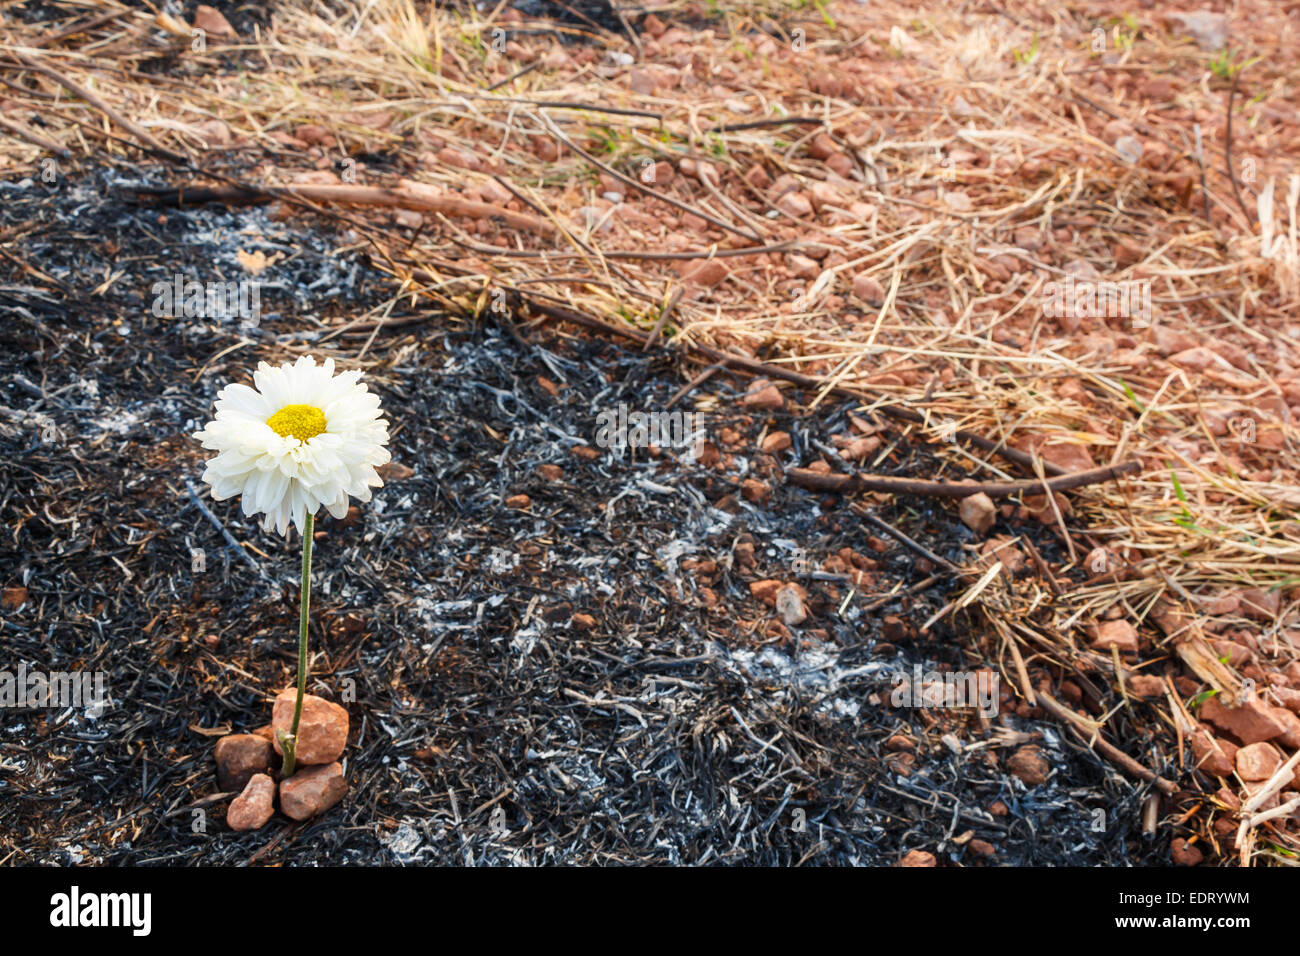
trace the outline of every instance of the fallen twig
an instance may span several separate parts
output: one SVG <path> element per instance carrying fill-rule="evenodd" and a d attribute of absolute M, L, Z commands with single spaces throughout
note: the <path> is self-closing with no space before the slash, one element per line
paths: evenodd
<path fill-rule="evenodd" d="M 1039 704 L 1056 718 L 1066 723 L 1081 741 L 1113 763 L 1117 764 L 1129 774 L 1153 784 L 1163 793 L 1170 794 L 1177 792 L 1177 784 L 1159 776 L 1107 741 L 1100 733 L 1086 734 L 1078 727 L 1079 716 L 1061 704 L 1045 691 L 1039 690 L 1037 694 Z"/>
<path fill-rule="evenodd" d="M 851 509 L 875 528 L 889 535 L 933 564 L 954 573 L 961 571 L 957 566 L 917 542 L 903 532 L 895 528 L 872 514 L 860 505 L 854 505 Z"/>
<path fill-rule="evenodd" d="M 1234 72 L 1227 105 L 1226 123 L 1224 149 L 1225 155 L 1225 167 L 1237 202 L 1246 218 L 1247 223 L 1254 222 L 1254 216 L 1243 200 L 1237 179 L 1232 166 L 1233 118 L 1233 107 L 1240 76 L 1249 65 L 1249 62 Z"/>
<path fill-rule="evenodd" d="M 71 157 L 71 152 L 57 143 L 29 130 L 24 126 L 10 119 L 0 117 L 0 127 L 7 129 L 15 136 L 25 141 L 55 154 L 62 158 L 67 158 Z"/>
<path fill-rule="evenodd" d="M 1041 494 L 1046 489 L 1055 492 L 1111 480 L 1140 470 L 1139 462 L 1131 461 L 1119 465 L 1066 474 L 1046 481 L 957 482 L 935 481 L 884 476 L 827 474 L 802 468 L 791 468 L 786 471 L 787 480 L 794 484 L 814 490 L 844 493 L 871 491 L 953 498 L 964 498 L 981 492 L 991 497 L 1009 497 L 1020 494 Z"/>
<path fill-rule="evenodd" d="M 319 202 L 392 207 L 476 219 L 499 219 L 508 226 L 546 236 L 554 235 L 557 230 L 553 224 L 538 217 L 505 209 L 499 206 L 436 193 L 428 185 L 402 180 L 398 188 L 362 186 L 346 184 L 298 184 L 260 187 L 242 186 L 202 187 L 176 187 L 161 189 L 134 188 L 132 194 L 166 205 L 180 205 L 219 202 L 230 204 L 249 204 L 290 197 Z"/>

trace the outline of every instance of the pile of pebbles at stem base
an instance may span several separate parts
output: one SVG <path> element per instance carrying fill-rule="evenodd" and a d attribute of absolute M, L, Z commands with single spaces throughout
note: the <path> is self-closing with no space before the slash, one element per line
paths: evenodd
<path fill-rule="evenodd" d="M 335 703 L 310 694 L 304 696 L 296 749 L 296 773 L 276 782 L 282 752 L 277 732 L 289 733 L 296 703 L 296 689 L 291 687 L 279 693 L 273 705 L 272 723 L 251 733 L 226 735 L 218 740 L 215 748 L 218 782 L 223 793 L 239 792 L 227 809 L 226 824 L 234 831 L 258 830 L 275 814 L 277 793 L 280 812 L 298 822 L 322 814 L 341 800 L 348 788 L 340 761 L 347 739 L 350 724 L 346 709 Z"/>

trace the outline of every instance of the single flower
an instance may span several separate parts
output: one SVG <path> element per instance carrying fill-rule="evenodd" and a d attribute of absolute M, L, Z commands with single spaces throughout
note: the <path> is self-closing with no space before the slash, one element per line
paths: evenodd
<path fill-rule="evenodd" d="M 218 393 L 215 418 L 193 436 L 217 455 L 207 461 L 203 481 L 210 485 L 213 498 L 220 501 L 240 494 L 244 515 L 263 514 L 262 527 L 286 535 L 291 522 L 303 533 L 309 519 L 323 506 L 337 519 L 347 515 L 349 496 L 369 502 L 372 488 L 383 486 L 375 467 L 389 461 L 387 420 L 383 418 L 379 398 L 360 382 L 360 371 L 345 371 L 335 376 L 332 358 L 318 366 L 313 358 L 304 355 L 294 363 L 275 367 L 261 362 L 254 376 L 254 387 L 230 383 Z"/>

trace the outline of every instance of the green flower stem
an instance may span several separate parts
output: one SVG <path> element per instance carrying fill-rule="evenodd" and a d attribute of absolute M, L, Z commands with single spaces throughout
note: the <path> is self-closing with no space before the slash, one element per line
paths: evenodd
<path fill-rule="evenodd" d="M 294 715 L 288 740 L 283 743 L 284 755 L 283 776 L 287 778 L 293 775 L 296 765 L 296 745 L 306 685 L 308 653 L 308 631 L 311 563 L 314 526 L 314 515 L 309 513 L 306 517 L 303 535 L 299 641 L 297 693 Z"/>

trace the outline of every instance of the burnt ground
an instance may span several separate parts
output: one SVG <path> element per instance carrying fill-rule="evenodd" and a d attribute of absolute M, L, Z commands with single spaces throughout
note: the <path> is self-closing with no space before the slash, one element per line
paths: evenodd
<path fill-rule="evenodd" d="M 232 502 L 208 503 L 214 525 L 189 493 L 201 472 L 201 451 L 187 435 L 204 421 L 217 390 L 265 357 L 282 360 L 304 345 L 352 358 L 370 335 L 330 337 L 331 323 L 383 302 L 386 285 L 352 237 L 298 221 L 272 223 L 262 207 L 155 211 L 126 203 L 112 173 L 87 169 L 51 188 L 34 181 L 1 183 L 0 228 L 11 239 L 0 262 L 0 501 L 2 585 L 26 601 L 4 607 L 0 667 L 104 671 L 113 705 L 104 713 L 21 709 L 0 714 L 0 862 L 55 864 L 630 863 L 891 864 L 913 847 L 935 851 L 943 864 L 1140 864 L 1165 859 L 1163 841 L 1144 842 L 1138 817 L 1146 793 L 1048 725 L 1005 713 L 983 727 L 967 712 L 889 707 L 894 674 L 985 666 L 967 621 L 946 618 L 924 639 L 916 631 L 959 587 L 902 546 L 879 540 L 843 500 L 780 484 L 762 506 L 736 494 L 740 478 L 808 461 L 850 427 L 848 406 L 821 406 L 814 415 L 746 413 L 738 400 L 749 382 L 717 374 L 686 397 L 727 459 L 719 466 L 642 453 L 583 458 L 572 449 L 592 443 L 601 409 L 663 407 L 691 376 L 667 354 L 542 329 L 434 315 L 376 336 L 365 358 L 394 428 L 394 459 L 410 468 L 346 521 L 319 525 L 312 621 L 312 692 L 346 702 L 352 721 L 345 802 L 305 826 L 277 817 L 259 833 L 227 831 L 211 758 L 216 735 L 266 724 L 271 694 L 291 682 L 295 653 L 298 544 L 267 535 Z M 178 271 L 197 278 L 237 278 L 237 249 L 283 255 L 263 274 L 262 323 L 152 316 L 151 284 Z M 929 501 L 896 499 L 875 513 L 948 560 L 968 564 L 972 537 L 952 511 Z M 807 622 L 784 631 L 748 584 L 765 578 L 802 581 L 809 591 Z M 877 566 L 860 591 L 836 574 L 798 576 L 796 548 L 816 562 L 845 548 Z M 1053 776 L 1032 789 L 1005 771 L 1011 747 L 1030 738 L 1042 745 Z M 923 449 L 900 444 L 877 470 L 932 478 L 938 465 Z M 762 433 L 781 428 L 794 438 L 779 462 L 754 450 Z M 1035 529 L 1001 529 L 1034 536 L 1051 560 L 1055 542 Z M 988 860 L 969 851 L 971 836 L 997 847 Z M 913 761 L 892 749 L 903 736 L 915 745 Z M 205 570 L 192 571 L 191 547 L 205 551 Z M 521 492 L 532 499 L 525 512 L 504 503 Z M 559 481 L 538 474 L 543 463 L 562 468 Z M 903 620 L 885 642 L 885 616 Z"/>

